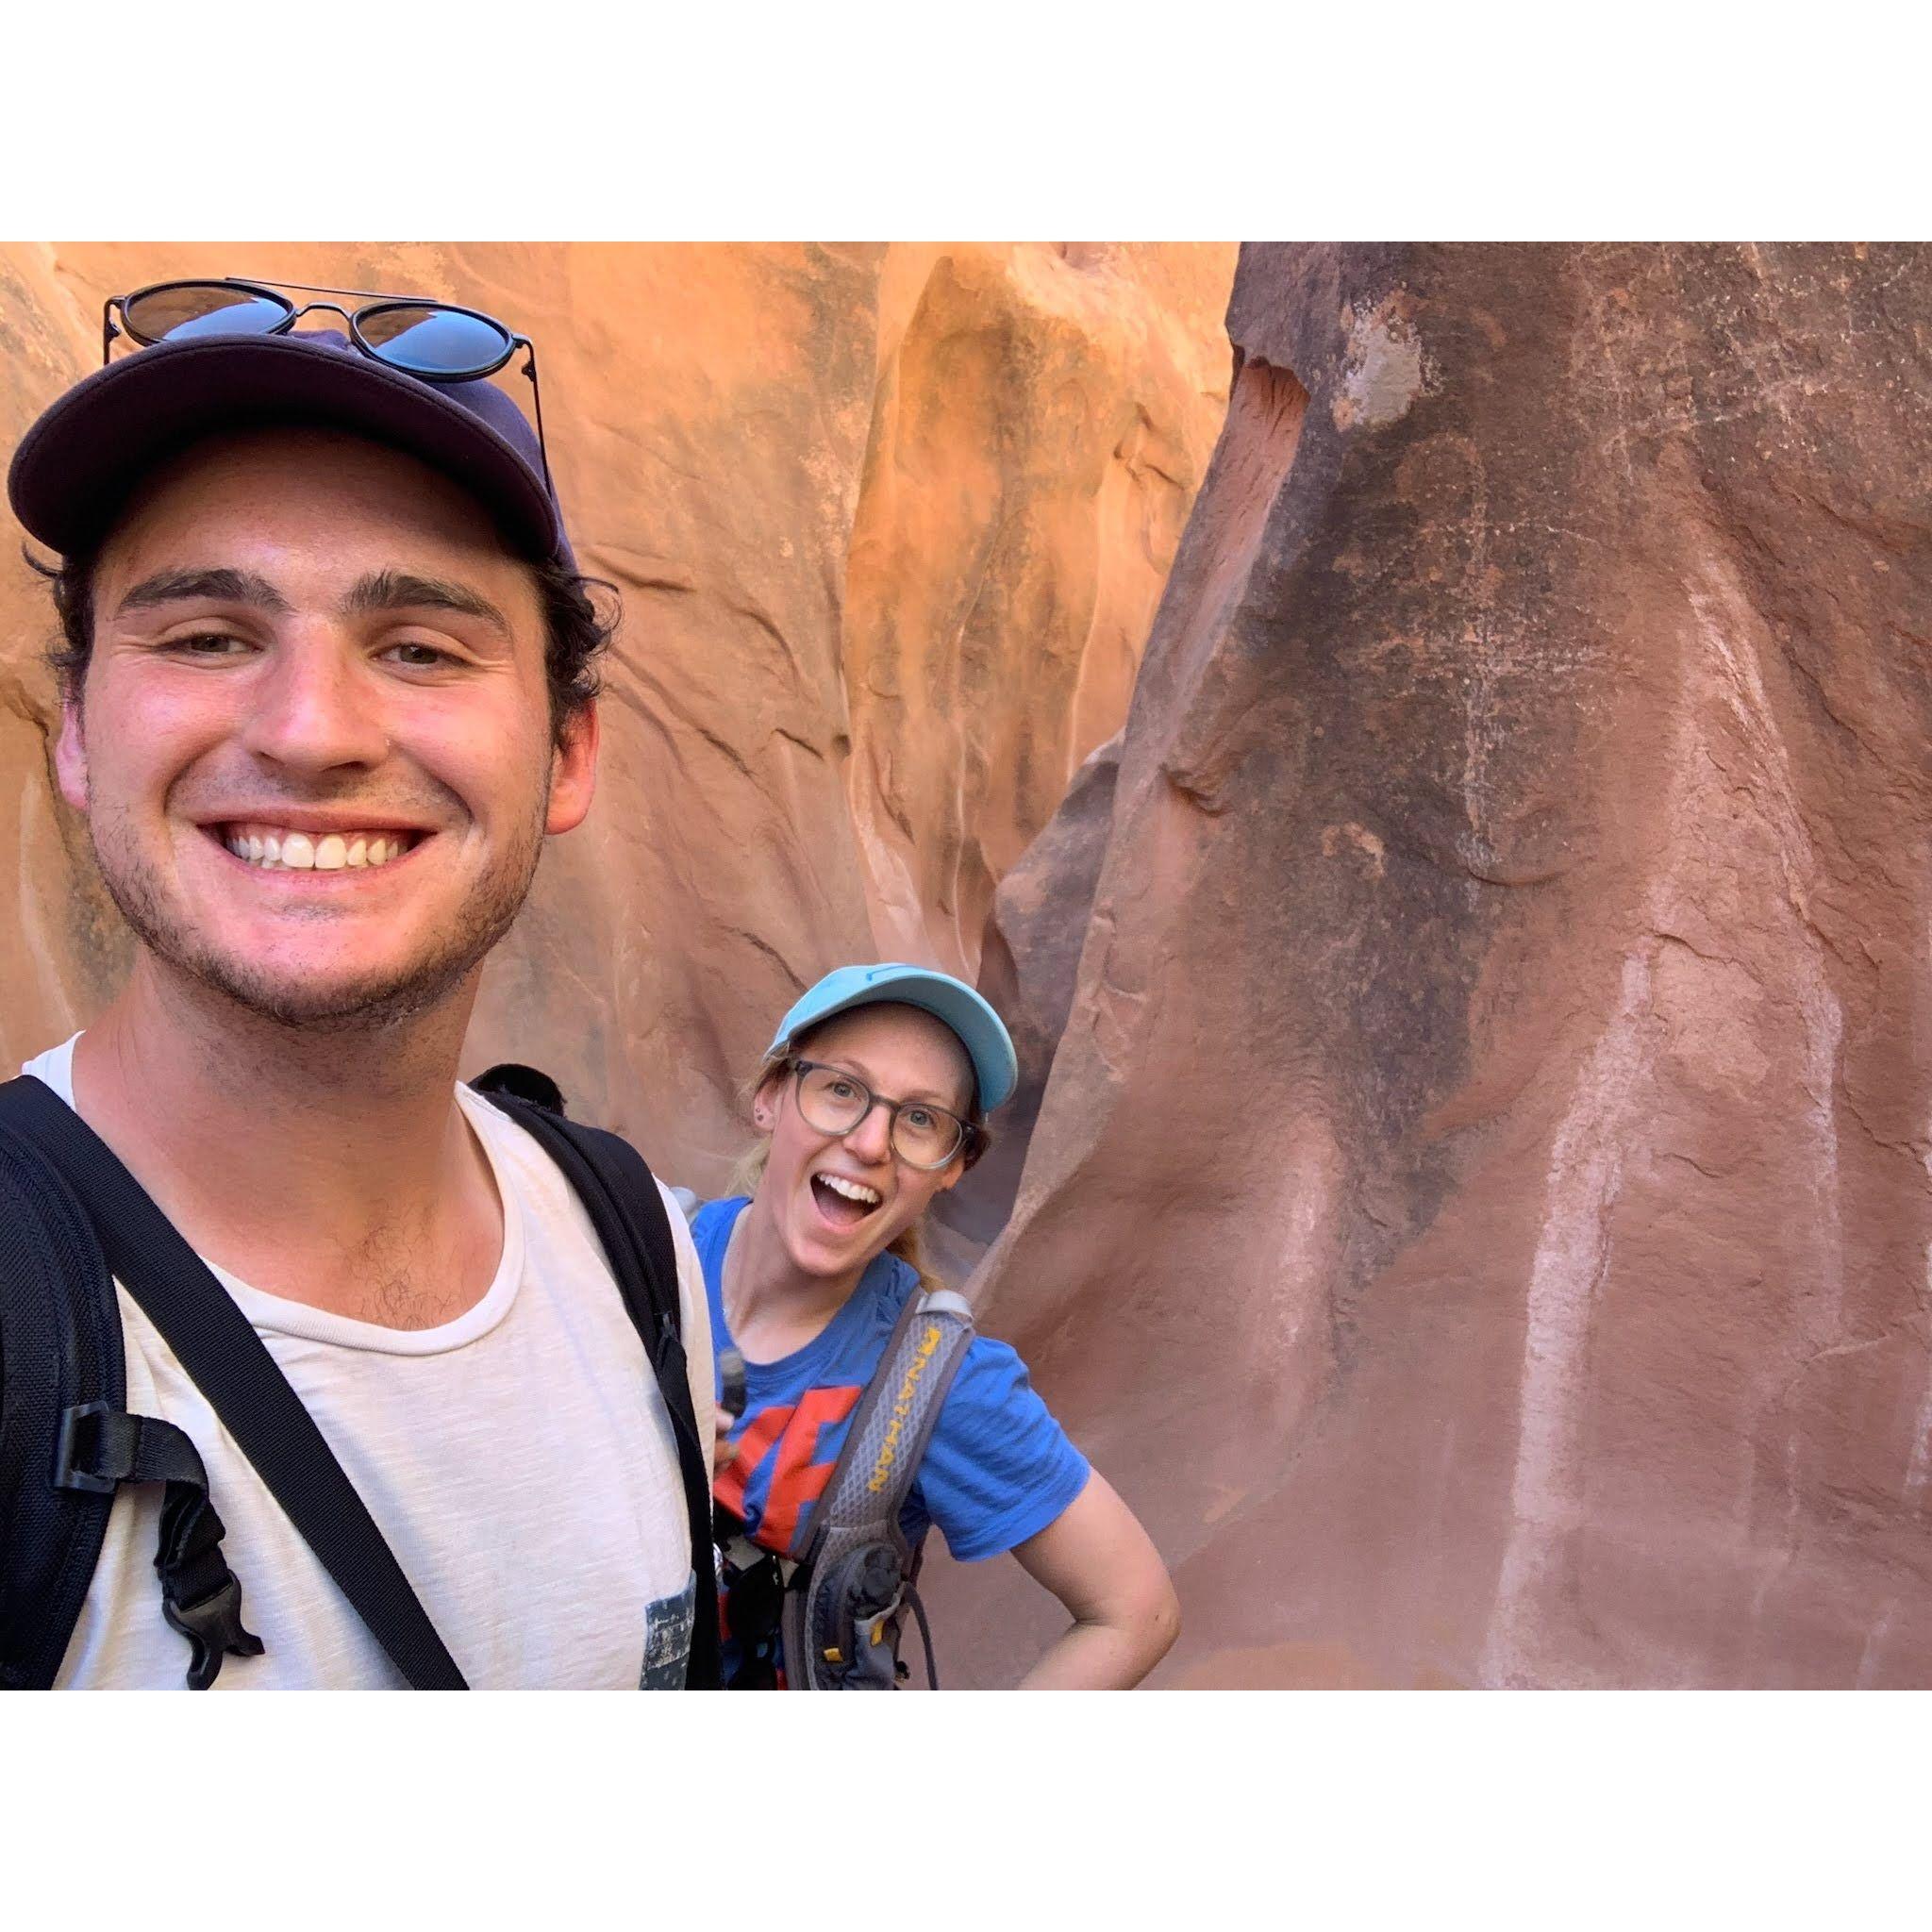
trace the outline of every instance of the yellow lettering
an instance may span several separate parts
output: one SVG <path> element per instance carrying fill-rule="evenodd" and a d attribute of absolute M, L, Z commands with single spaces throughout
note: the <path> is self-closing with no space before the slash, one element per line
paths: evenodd
<path fill-rule="evenodd" d="M 921 1340 L 914 1361 L 906 1374 L 897 1391 L 881 1449 L 867 1485 L 869 1492 L 876 1494 L 885 1488 L 897 1455 L 897 1445 L 917 1391 L 917 1385 L 942 1340 L 939 1324 L 929 1323 Z"/>

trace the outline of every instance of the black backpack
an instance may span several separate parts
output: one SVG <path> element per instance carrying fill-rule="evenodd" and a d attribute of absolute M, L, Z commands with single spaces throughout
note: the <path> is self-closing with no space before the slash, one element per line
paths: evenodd
<path fill-rule="evenodd" d="M 467 1687 L 360 1498 L 260 1339 L 197 1256 L 107 1145 L 41 1080 L 25 1075 L 0 1085 L 0 1689 L 53 1686 L 102 1547 L 114 1491 L 122 1481 L 165 1483 L 157 1563 L 164 1617 L 189 1642 L 188 1684 L 206 1689 L 228 1655 L 258 1655 L 263 1646 L 244 1626 L 242 1587 L 222 1554 L 223 1527 L 194 1443 L 173 1424 L 125 1413 L 125 1362 L 114 1278 L 149 1317 L 307 1542 L 412 1689 Z M 657 1186 L 643 1159 L 624 1141 L 499 1091 L 487 1097 L 539 1140 L 580 1197 L 604 1248 L 672 1419 L 691 1530 L 696 1600 L 685 1688 L 716 1688 L 719 1678 L 718 1612 L 711 1546 L 709 1445 L 699 1441 L 682 1343 L 675 1246 Z"/>

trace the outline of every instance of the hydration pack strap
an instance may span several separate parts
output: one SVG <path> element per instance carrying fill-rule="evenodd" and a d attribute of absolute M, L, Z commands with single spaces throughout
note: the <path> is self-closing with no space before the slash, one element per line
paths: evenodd
<path fill-rule="evenodd" d="M 62 1174 L 88 1213 L 110 1271 L 155 1325 L 289 1518 L 408 1683 L 419 1689 L 464 1689 L 464 1681 L 371 1515 L 314 1422 L 249 1323 L 204 1263 L 113 1153 L 53 1091 L 30 1076 L 8 1084 L 8 1113 Z M 183 1584 L 220 1522 L 209 1506 L 202 1515 L 183 1508 L 175 1524 Z M 192 1643 L 197 1602 L 191 1596 L 182 1611 Z M 125 1441 L 103 1446 L 103 1454 L 130 1452 Z M 158 1436 L 151 1454 L 166 1455 Z M 82 1418 L 72 1418 L 76 1439 Z"/>
<path fill-rule="evenodd" d="M 845 1654 L 846 1641 L 878 1644 L 904 1607 L 912 1607 L 925 1640 L 928 1679 L 938 1688 L 925 1616 L 912 1586 L 920 1557 L 907 1543 L 898 1520 L 954 1376 L 974 1337 L 970 1305 L 950 1290 L 909 1294 L 877 1370 L 857 1407 L 839 1460 L 793 1549 L 801 1573 L 786 1594 L 784 1632 L 788 1682 L 796 1689 L 827 1689 L 842 1683 L 889 1683 L 889 1676 L 861 1668 L 871 1660 Z M 868 1545 L 897 1564 L 897 1594 L 868 1616 L 849 1620 L 839 1597 L 865 1573 Z"/>

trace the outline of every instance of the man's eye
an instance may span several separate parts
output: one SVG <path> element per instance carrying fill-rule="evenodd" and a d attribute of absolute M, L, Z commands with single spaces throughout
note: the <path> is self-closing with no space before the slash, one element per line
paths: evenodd
<path fill-rule="evenodd" d="M 228 633 L 208 632 L 176 637 L 167 641 L 164 648 L 181 655 L 215 658 L 230 657 L 245 653 L 249 648 L 246 641 Z"/>
<path fill-rule="evenodd" d="M 453 654 L 423 641 L 408 641 L 390 645 L 388 653 L 392 660 L 410 668 L 434 668 L 458 661 Z"/>

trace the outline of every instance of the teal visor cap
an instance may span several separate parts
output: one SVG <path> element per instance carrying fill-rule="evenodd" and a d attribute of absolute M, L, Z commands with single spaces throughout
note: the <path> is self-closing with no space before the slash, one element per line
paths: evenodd
<path fill-rule="evenodd" d="M 841 1013 L 871 1004 L 894 1003 L 910 1005 L 932 1014 L 951 1028 L 965 1047 L 975 1072 L 980 1110 L 989 1112 L 1008 1099 L 1017 1082 L 1017 1058 L 1011 1039 L 997 1013 L 978 992 L 957 978 L 933 970 L 904 963 L 841 967 L 824 976 L 794 1004 L 780 1024 L 768 1052 L 780 1055 L 807 1028 Z"/>

